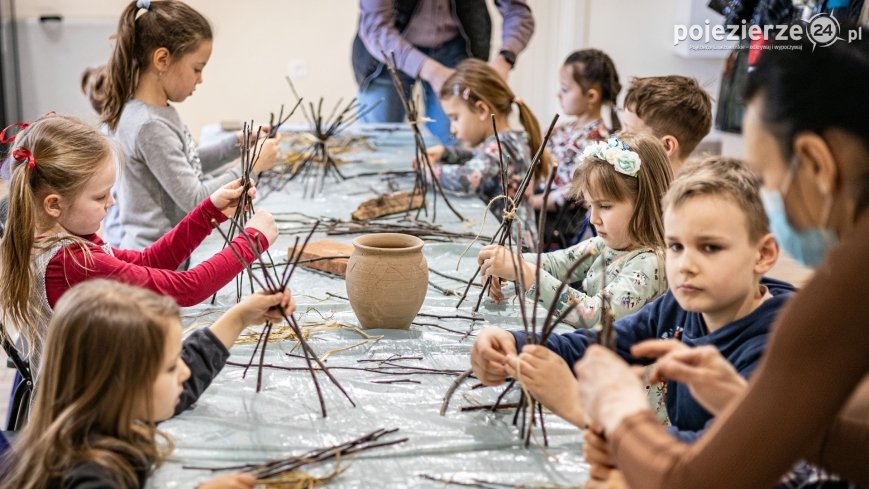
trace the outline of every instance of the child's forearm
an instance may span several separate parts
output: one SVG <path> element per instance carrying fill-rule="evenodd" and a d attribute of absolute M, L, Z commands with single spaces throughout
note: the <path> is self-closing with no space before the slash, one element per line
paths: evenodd
<path fill-rule="evenodd" d="M 231 349 L 238 337 L 247 325 L 245 323 L 237 306 L 230 309 L 219 318 L 210 328 L 212 332 L 221 342 L 227 349 Z"/>

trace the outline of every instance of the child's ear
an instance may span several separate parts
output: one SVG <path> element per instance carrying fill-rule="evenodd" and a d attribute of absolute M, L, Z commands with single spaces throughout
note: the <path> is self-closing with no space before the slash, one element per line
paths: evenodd
<path fill-rule="evenodd" d="M 46 214 L 51 217 L 55 219 L 59 218 L 61 214 L 61 205 L 62 197 L 58 194 L 48 194 L 43 200 L 43 209 Z"/>
<path fill-rule="evenodd" d="M 151 59 L 152 65 L 159 75 L 166 71 L 171 63 L 171 55 L 167 48 L 163 47 L 159 47 L 152 52 Z"/>
<path fill-rule="evenodd" d="M 478 113 L 481 121 L 489 118 L 491 114 L 491 110 L 487 104 L 481 101 L 474 102 L 473 110 Z"/>
<path fill-rule="evenodd" d="M 678 139 L 674 136 L 670 135 L 665 135 L 660 139 L 662 144 L 669 159 L 671 160 L 679 155 L 680 147 Z"/>
<path fill-rule="evenodd" d="M 585 96 L 589 104 L 595 104 L 600 103 L 601 98 L 599 90 L 595 88 L 591 88 L 585 92 Z"/>
<path fill-rule="evenodd" d="M 772 269 L 777 262 L 780 252 L 779 246 L 772 233 L 768 233 L 759 240 L 757 244 L 757 258 L 754 269 L 755 273 L 759 276 L 766 274 Z"/>

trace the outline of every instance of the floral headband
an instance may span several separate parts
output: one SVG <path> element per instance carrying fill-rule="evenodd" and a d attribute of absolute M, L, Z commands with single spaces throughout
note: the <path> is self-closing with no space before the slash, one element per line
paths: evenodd
<path fill-rule="evenodd" d="M 639 155 L 634 151 L 623 141 L 616 136 L 611 136 L 607 142 L 597 142 L 585 148 L 582 155 L 583 158 L 594 157 L 606 161 L 614 166 L 615 170 L 620 173 L 633 177 L 636 177 L 641 165 L 641 161 Z"/>

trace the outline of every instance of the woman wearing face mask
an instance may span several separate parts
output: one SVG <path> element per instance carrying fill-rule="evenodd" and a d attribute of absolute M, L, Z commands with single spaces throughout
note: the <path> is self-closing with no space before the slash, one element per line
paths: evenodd
<path fill-rule="evenodd" d="M 781 314 L 761 365 L 747 385 L 735 381 L 713 352 L 702 348 L 677 351 L 662 343 L 637 345 L 631 352 L 636 356 L 662 356 L 657 372 L 671 379 L 688 383 L 696 397 L 719 419 L 695 445 L 680 444 L 667 435 L 647 406 L 639 381 L 619 358 L 603 348 L 590 349 L 576 367 L 584 409 L 602 431 L 603 447 L 591 447 L 593 463 L 618 467 L 630 488 L 772 488 L 793 463 L 804 458 L 861 486 L 869 488 L 869 392 L 862 384 L 869 372 L 869 294 L 865 285 L 869 270 L 869 101 L 866 91 L 869 75 L 869 39 L 815 48 L 805 41 L 799 50 L 766 50 L 751 76 L 746 93 L 748 104 L 743 127 L 749 164 L 764 178 L 764 201 L 774 234 L 787 251 L 805 264 L 818 267 L 816 275 Z"/>

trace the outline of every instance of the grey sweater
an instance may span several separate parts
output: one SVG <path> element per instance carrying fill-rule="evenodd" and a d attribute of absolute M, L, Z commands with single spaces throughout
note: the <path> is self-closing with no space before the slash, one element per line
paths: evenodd
<path fill-rule="evenodd" d="M 138 100 L 131 100 L 126 103 L 114 135 L 123 153 L 123 162 L 118 181 L 118 201 L 121 236 L 112 238 L 121 248 L 143 249 L 153 243 L 170 230 L 187 214 L 216 189 L 241 176 L 241 168 L 236 165 L 222 173 L 207 175 L 240 155 L 234 135 L 229 135 L 212 145 L 197 148 L 189 131 L 172 105 L 163 107 L 147 104 Z"/>

